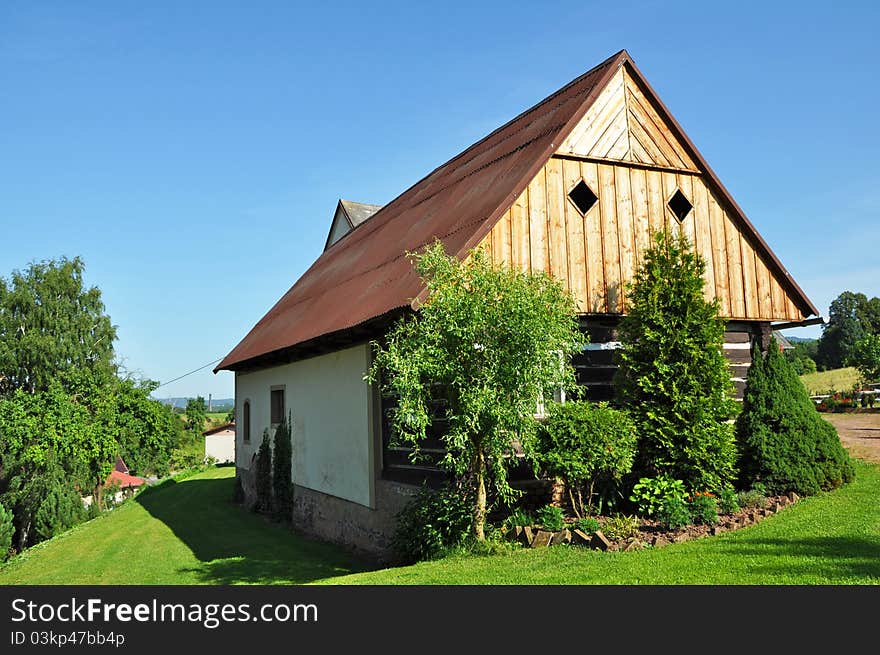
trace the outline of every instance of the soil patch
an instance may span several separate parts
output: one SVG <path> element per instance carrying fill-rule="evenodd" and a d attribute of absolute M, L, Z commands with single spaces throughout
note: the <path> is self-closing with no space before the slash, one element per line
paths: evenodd
<path fill-rule="evenodd" d="M 853 457 L 874 463 L 880 463 L 880 414 L 876 413 L 821 413 L 822 417 L 833 425 L 837 430 L 843 445 Z"/>

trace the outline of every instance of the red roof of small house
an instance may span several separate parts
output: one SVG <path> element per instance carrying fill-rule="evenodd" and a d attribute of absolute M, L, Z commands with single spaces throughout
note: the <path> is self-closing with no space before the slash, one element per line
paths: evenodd
<path fill-rule="evenodd" d="M 104 484 L 105 488 L 112 486 L 115 482 L 122 489 L 142 486 L 146 483 L 145 479 L 115 470 L 110 473 L 110 474 Z"/>

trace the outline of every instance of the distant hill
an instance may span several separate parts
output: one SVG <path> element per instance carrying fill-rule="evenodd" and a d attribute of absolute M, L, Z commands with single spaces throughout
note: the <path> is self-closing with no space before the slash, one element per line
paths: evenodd
<path fill-rule="evenodd" d="M 818 338 L 792 337 L 786 336 L 789 342 L 795 343 L 798 342 L 809 342 L 818 341 Z"/>
<path fill-rule="evenodd" d="M 191 398 L 181 397 L 171 397 L 167 398 L 157 398 L 158 401 L 176 408 L 186 408 L 187 401 Z M 227 398 L 225 399 L 211 399 L 211 406 L 214 411 L 220 411 L 224 409 L 231 409 L 234 405 L 234 398 Z M 208 400 L 207 397 L 205 397 L 206 404 Z"/>

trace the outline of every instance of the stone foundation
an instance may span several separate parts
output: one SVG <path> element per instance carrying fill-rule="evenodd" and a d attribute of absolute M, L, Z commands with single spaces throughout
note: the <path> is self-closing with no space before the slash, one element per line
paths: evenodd
<path fill-rule="evenodd" d="M 376 509 L 294 484 L 294 494 L 292 524 L 295 529 L 303 534 L 336 544 L 356 553 L 384 563 L 392 561 L 391 542 L 395 527 L 395 516 L 418 491 L 418 487 L 391 481 L 377 480 L 375 489 L 376 495 Z M 252 508 L 256 500 L 255 475 L 249 470 L 238 466 L 235 473 L 240 477 L 246 506 Z"/>

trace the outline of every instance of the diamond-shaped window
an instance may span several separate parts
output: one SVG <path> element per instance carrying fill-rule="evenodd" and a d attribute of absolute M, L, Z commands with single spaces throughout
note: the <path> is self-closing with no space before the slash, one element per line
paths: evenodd
<path fill-rule="evenodd" d="M 582 179 L 568 194 L 569 198 L 581 214 L 584 215 L 595 205 L 598 200 L 597 196 Z"/>
<path fill-rule="evenodd" d="M 681 222 L 685 219 L 694 206 L 692 204 L 679 188 L 668 202 L 668 205 L 677 219 Z"/>

